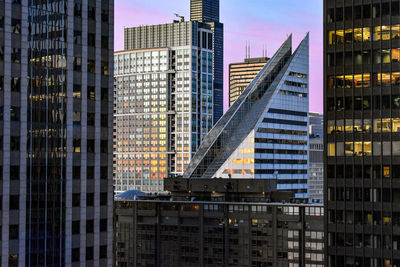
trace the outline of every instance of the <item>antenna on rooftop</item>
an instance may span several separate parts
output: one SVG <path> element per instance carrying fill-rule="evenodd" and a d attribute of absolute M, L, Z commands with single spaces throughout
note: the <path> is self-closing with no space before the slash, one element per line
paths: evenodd
<path fill-rule="evenodd" d="M 250 51 L 251 44 L 250 46 L 250 42 L 249 40 L 248 54 L 249 58 L 251 58 L 251 51 L 250 53 L 251 49 Z"/>

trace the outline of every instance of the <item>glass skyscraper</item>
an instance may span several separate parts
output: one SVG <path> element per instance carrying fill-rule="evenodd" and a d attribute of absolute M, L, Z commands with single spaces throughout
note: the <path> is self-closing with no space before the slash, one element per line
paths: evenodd
<path fill-rule="evenodd" d="M 220 5 L 219 0 L 190 0 L 190 20 L 201 22 L 203 26 L 212 30 L 214 39 L 213 44 L 214 57 L 213 58 L 214 79 L 213 100 L 214 110 L 213 112 L 214 116 L 213 120 L 215 124 L 223 114 L 223 72 L 224 64 L 223 66 L 224 52 L 224 32 L 223 25 L 220 21 Z"/>
<path fill-rule="evenodd" d="M 218 122 L 203 140 L 197 152 L 194 156 L 183 176 L 187 178 L 236 178 L 277 179 L 277 189 L 281 191 L 289 191 L 294 193 L 296 198 L 308 200 L 308 85 L 309 39 L 308 34 L 292 55 L 291 35 Z"/>
<path fill-rule="evenodd" d="M 324 64 L 325 162 L 325 193 L 327 266 L 400 266 L 400 212 L 398 204 L 400 200 L 400 86 L 400 12 L 399 1 L 380 0 L 376 1 L 358 1 L 324 0 Z"/>
<path fill-rule="evenodd" d="M 112 266 L 112 155 L 112 105 L 113 78 L 112 74 L 113 28 L 113 1 L 47 0 L 0 1 L 0 153 L 1 247 L 1 266 L 70 266 L 75 264 Z"/>
<path fill-rule="evenodd" d="M 125 29 L 125 45 L 135 49 L 115 52 L 115 146 L 115 170 L 114 183 L 116 192 L 122 192 L 131 189 L 136 189 L 148 192 L 154 192 L 163 191 L 163 179 L 169 176 L 182 175 L 193 155 L 197 150 L 203 138 L 213 126 L 213 32 L 209 29 L 202 27 L 200 22 L 177 22 L 169 24 L 146 26 Z"/>

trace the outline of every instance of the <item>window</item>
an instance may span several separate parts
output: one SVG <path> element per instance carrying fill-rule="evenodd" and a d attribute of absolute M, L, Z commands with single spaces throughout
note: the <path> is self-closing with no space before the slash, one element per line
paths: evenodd
<path fill-rule="evenodd" d="M 19 208 L 19 195 L 10 195 L 9 202 L 10 200 L 9 205 L 9 209 L 12 210 L 18 210 Z"/>
<path fill-rule="evenodd" d="M 96 42 L 95 34 L 93 33 L 88 33 L 88 37 L 86 38 L 88 38 L 87 43 L 88 41 L 88 46 L 95 46 Z"/>
<path fill-rule="evenodd" d="M 93 247 L 86 247 L 86 260 L 93 260 Z"/>
<path fill-rule="evenodd" d="M 104 259 L 107 258 L 107 247 L 105 244 L 104 246 L 100 246 L 99 249 L 99 255 L 100 259 Z"/>
<path fill-rule="evenodd" d="M 10 168 L 10 179 L 13 180 L 18 180 L 19 178 L 19 166 L 17 166 L 11 165 Z"/>
<path fill-rule="evenodd" d="M 100 232 L 107 232 L 107 219 L 100 219 Z"/>
<path fill-rule="evenodd" d="M 80 248 L 72 248 L 71 258 L 72 262 L 79 262 L 80 260 Z"/>
<path fill-rule="evenodd" d="M 20 92 L 20 78 L 18 77 L 12 77 L 11 80 L 11 91 L 16 92 Z"/>
<path fill-rule="evenodd" d="M 82 62 L 82 58 L 80 57 L 74 57 L 74 71 L 81 71 Z"/>
<path fill-rule="evenodd" d="M 17 225 L 9 225 L 9 239 L 13 240 L 14 239 L 18 239 L 19 235 L 19 226 Z"/>
<path fill-rule="evenodd" d="M 11 22 L 12 32 L 12 33 L 19 34 L 21 33 L 21 20 L 19 19 L 12 18 Z"/>
<path fill-rule="evenodd" d="M 93 233 L 94 231 L 94 220 L 87 220 L 86 223 L 86 233 Z"/>
<path fill-rule="evenodd" d="M 95 67 L 95 60 L 88 60 L 87 63 L 87 71 L 90 73 L 94 73 L 96 72 Z"/>
<path fill-rule="evenodd" d="M 76 44 L 81 45 L 82 43 L 82 32 L 80 31 L 74 31 L 74 44 Z"/>
<path fill-rule="evenodd" d="M 94 204 L 94 193 L 87 193 L 86 198 L 86 206 L 93 206 Z"/>
<path fill-rule="evenodd" d="M 72 206 L 75 207 L 79 207 L 80 205 L 80 194 L 78 193 L 73 193 L 72 196 Z"/>
<path fill-rule="evenodd" d="M 72 234 L 79 234 L 80 232 L 80 221 L 73 221 L 72 224 Z"/>

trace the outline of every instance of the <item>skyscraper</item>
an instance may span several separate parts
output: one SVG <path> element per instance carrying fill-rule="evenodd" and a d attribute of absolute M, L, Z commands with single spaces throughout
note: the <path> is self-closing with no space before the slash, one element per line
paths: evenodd
<path fill-rule="evenodd" d="M 163 191 L 163 179 L 169 176 L 182 175 L 198 146 L 213 124 L 213 32 L 197 22 L 177 21 L 169 24 L 146 26 L 125 29 L 125 46 L 133 49 L 115 52 L 115 141 L 116 145 L 115 156 L 115 191 L 120 192 L 132 189 L 136 189 L 148 192 Z"/>
<path fill-rule="evenodd" d="M 398 252 L 400 239 L 400 212 L 398 203 L 400 199 L 400 189 L 398 180 L 400 176 L 400 111 L 398 103 L 400 92 L 399 82 L 400 78 L 400 18 L 399 1 L 358 1 L 324 0 L 324 105 L 325 126 L 324 130 L 325 156 L 325 187 L 327 266 L 400 266 L 400 256 Z"/>
<path fill-rule="evenodd" d="M 224 32 L 223 25 L 220 21 L 220 7 L 219 0 L 190 0 L 190 21 L 197 21 L 203 23 L 203 26 L 212 30 L 214 39 L 213 44 L 214 58 L 213 56 L 214 82 L 213 96 L 214 110 L 214 124 L 218 121 L 223 114 L 223 76 L 224 38 Z"/>
<path fill-rule="evenodd" d="M 113 0 L 93 1 L 66 0 L 48 1 L 31 0 L 11 1 L 0 1 L 0 149 L 1 156 L 0 167 L 1 181 L 0 185 L 1 203 L 1 266 L 70 266 L 74 264 L 112 266 L 112 153 L 112 105 L 113 79 L 112 73 L 113 29 Z"/>
<path fill-rule="evenodd" d="M 307 35 L 292 55 L 291 35 L 233 104 L 204 139 L 189 165 L 183 176 L 187 178 L 212 178 L 216 177 L 233 178 L 277 179 L 278 184 L 277 189 L 283 191 L 292 191 L 298 199 L 308 199 L 308 87 L 309 37 L 307 33 Z"/>
<path fill-rule="evenodd" d="M 229 107 L 238 99 L 240 95 L 247 87 L 253 80 L 266 64 L 270 58 L 262 57 L 260 58 L 245 58 L 244 62 L 238 63 L 231 63 L 229 66 Z"/>

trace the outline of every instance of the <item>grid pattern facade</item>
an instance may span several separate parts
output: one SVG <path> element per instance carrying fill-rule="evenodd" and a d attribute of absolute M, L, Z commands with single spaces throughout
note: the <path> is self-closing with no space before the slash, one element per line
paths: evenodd
<path fill-rule="evenodd" d="M 309 143 L 309 200 L 313 202 L 323 202 L 323 188 L 324 190 L 323 181 L 323 154 L 324 156 L 323 149 L 323 138 L 311 138 L 310 136 Z"/>
<path fill-rule="evenodd" d="M 277 179 L 278 185 L 276 189 L 295 193 L 295 197 L 301 199 L 308 199 L 308 67 L 308 37 L 306 37 L 293 55 L 291 55 L 290 39 L 285 43 L 257 76 L 250 85 L 217 124 L 215 128 L 209 133 L 184 176 L 190 177 L 254 178 L 259 179 Z M 273 81 L 268 85 L 262 84 L 270 79 Z M 276 78 L 267 75 L 275 74 Z M 261 94 L 256 98 L 257 93 Z"/>
<path fill-rule="evenodd" d="M 325 188 L 327 247 L 327 266 L 400 266 L 399 242 L 400 238 L 400 212 L 398 202 L 400 198 L 400 145 L 399 127 L 400 117 L 398 104 L 400 69 L 399 59 L 400 39 L 400 18 L 399 1 L 343 1 L 325 0 L 324 5 L 324 68 L 325 138 Z"/>
<path fill-rule="evenodd" d="M 112 156 L 108 152 L 112 150 L 113 77 L 111 73 L 113 44 L 113 1 L 73 1 L 67 0 L 49 1 L 0 1 L 0 178 L 1 266 L 76 266 L 81 264 L 91 266 L 112 265 Z"/>
<path fill-rule="evenodd" d="M 163 179 L 171 175 L 181 175 L 186 168 L 193 154 L 199 146 L 202 139 L 213 126 L 213 70 L 212 31 L 198 28 L 198 32 L 187 32 L 188 40 L 193 35 L 198 36 L 198 41 L 192 45 L 155 49 L 157 48 L 121 51 L 115 54 L 115 145 L 114 185 L 116 193 L 132 189 L 136 189 L 148 192 L 154 192 L 163 191 Z"/>
<path fill-rule="evenodd" d="M 229 65 L 229 107 L 237 100 L 240 95 L 248 86 L 251 82 L 263 68 L 266 64 L 269 58 L 257 58 L 247 59 L 247 57 L 243 63 L 233 63 Z"/>
<path fill-rule="evenodd" d="M 197 21 L 203 23 L 203 26 L 212 30 L 214 34 L 213 48 L 214 52 L 214 59 L 213 63 L 214 73 L 214 94 L 214 124 L 218 121 L 223 114 L 223 77 L 224 65 L 223 61 L 224 57 L 224 32 L 223 25 L 220 21 L 220 5 L 219 0 L 190 0 L 190 21 Z"/>
<path fill-rule="evenodd" d="M 190 20 L 192 21 L 207 22 L 219 22 L 219 18 L 220 8 L 219 0 L 190 0 Z"/>
<path fill-rule="evenodd" d="M 115 205 L 115 266 L 124 266 L 251 266 L 256 267 L 261 266 L 320 267 L 324 266 L 323 206 L 319 205 L 293 205 L 254 203 L 216 202 L 148 201 L 134 201 L 116 200 Z"/>

